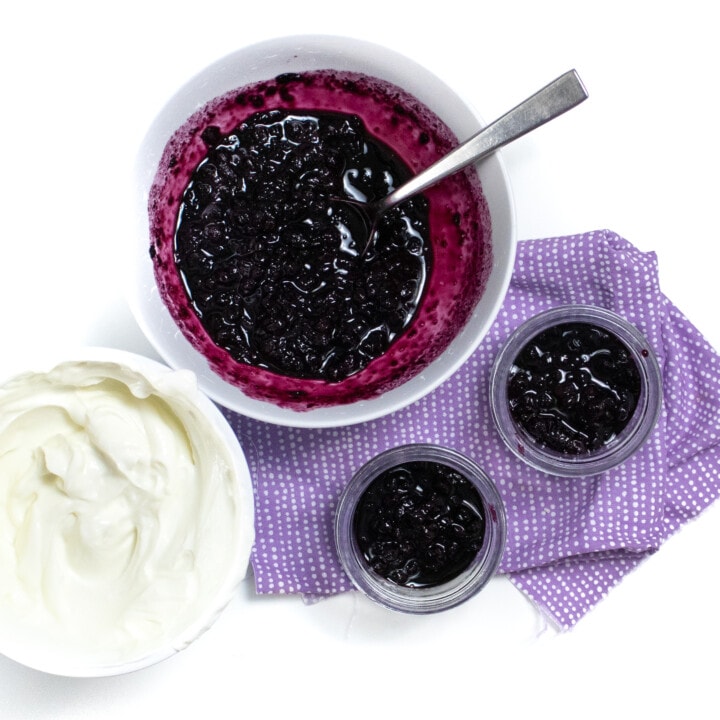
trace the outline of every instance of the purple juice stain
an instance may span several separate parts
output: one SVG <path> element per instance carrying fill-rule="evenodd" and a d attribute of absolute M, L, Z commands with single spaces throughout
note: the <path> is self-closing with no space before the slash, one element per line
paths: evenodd
<path fill-rule="evenodd" d="M 166 147 L 150 193 L 151 254 L 160 295 L 181 331 L 221 378 L 239 387 L 248 396 L 300 411 L 372 398 L 415 376 L 443 352 L 468 319 L 485 286 L 491 263 L 489 213 L 475 172 L 461 171 L 387 214 L 373 250 L 365 255 L 357 245 L 364 232 L 359 216 L 334 197 L 378 198 L 452 149 L 458 141 L 436 115 L 400 88 L 362 74 L 326 70 L 280 76 L 216 98 L 192 116 L 173 136 Z"/>

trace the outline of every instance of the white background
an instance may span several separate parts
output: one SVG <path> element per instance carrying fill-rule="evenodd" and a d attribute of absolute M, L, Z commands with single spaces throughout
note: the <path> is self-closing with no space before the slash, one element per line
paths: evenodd
<path fill-rule="evenodd" d="M 241 46 L 281 35 L 304 33 L 345 34 L 387 45 L 428 67 L 467 97 L 488 121 L 569 68 L 576 67 L 591 93 L 587 103 L 502 151 L 515 189 L 519 239 L 609 228 L 659 256 L 662 288 L 716 347 L 720 348 L 718 76 L 720 53 L 712 4 L 696 0 L 680 2 L 434 2 L 250 0 L 141 3 L 14 3 L 5 5 L 0 18 L 0 283 L 0 375 L 45 354 L 87 344 L 117 347 L 155 356 L 126 306 L 122 260 L 134 242 L 133 165 L 137 149 L 154 116 L 178 87 L 203 67 Z M 498 577 L 478 598 L 451 612 L 423 618 L 392 615 L 350 594 L 309 606 L 296 597 L 257 598 L 248 580 L 215 626 L 185 652 L 150 669 L 116 678 L 81 680 L 48 676 L 0 657 L 0 719 L 18 718 L 325 717 L 453 716 L 540 717 L 717 717 L 720 623 L 717 603 L 720 508 L 717 504 L 673 538 L 620 585 L 570 633 L 557 634 L 506 580 Z"/>

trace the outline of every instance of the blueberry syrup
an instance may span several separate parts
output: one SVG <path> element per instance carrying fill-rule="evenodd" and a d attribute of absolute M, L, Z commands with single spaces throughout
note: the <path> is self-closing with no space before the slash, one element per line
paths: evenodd
<path fill-rule="evenodd" d="M 611 332 L 591 323 L 576 322 L 557 325 L 541 332 L 526 344 L 515 359 L 508 382 L 508 397 L 512 419 L 542 446 L 566 455 L 580 455 L 597 451 L 615 438 L 628 424 L 636 408 L 641 386 L 640 373 L 629 349 Z"/>
<path fill-rule="evenodd" d="M 364 258 L 355 245 L 358 217 L 329 199 L 342 189 L 344 198 L 359 193 L 374 197 L 435 161 L 458 143 L 453 133 L 427 108 L 395 85 L 362 74 L 322 70 L 281 76 L 218 97 L 196 112 L 172 137 L 166 147 L 149 194 L 150 252 L 160 295 L 184 336 L 207 360 L 214 372 L 249 396 L 301 411 L 373 398 L 416 375 L 441 354 L 468 319 L 485 286 L 492 262 L 489 213 L 476 173 L 466 170 L 444 180 L 392 214 L 377 253 Z M 258 202 L 243 209 L 215 201 L 218 192 L 233 195 L 226 182 L 233 171 L 236 180 L 261 179 L 260 164 L 235 174 L 236 137 L 244 125 L 256 134 L 265 122 L 302 144 L 306 133 L 315 123 L 324 128 L 317 137 L 322 153 L 313 156 L 314 141 L 294 156 L 300 173 L 276 178 L 264 188 L 271 196 L 284 186 L 286 207 L 269 197 L 260 214 Z M 346 149 L 331 148 L 330 136 L 349 130 Z M 306 215 L 296 234 L 287 218 L 300 211 Z M 364 158 L 356 143 L 361 136 L 369 154 Z M 268 277 L 259 278 L 260 267 L 269 267 Z M 270 154 L 270 148 L 256 142 L 254 146 Z M 315 211 L 326 207 L 322 221 Z M 265 191 L 257 185 L 256 200 Z M 274 229 L 263 226 L 281 220 Z"/>
<path fill-rule="evenodd" d="M 338 381 L 356 372 L 387 350 L 394 338 L 409 324 L 422 293 L 429 262 L 427 202 L 419 196 L 383 215 L 373 245 L 365 252 L 368 228 L 354 207 L 335 198 L 370 200 L 382 197 L 411 176 L 410 171 L 389 149 L 368 134 L 356 114 L 278 110 L 256 112 L 225 136 L 215 127 L 208 127 L 201 136 L 209 148 L 184 193 L 176 237 L 176 262 L 192 304 L 212 340 L 239 362 L 270 369 L 284 375 Z"/>
<path fill-rule="evenodd" d="M 377 477 L 362 495 L 355 511 L 354 532 L 360 549 L 368 565 L 374 572 L 396 584 L 416 588 L 437 586 L 456 577 L 468 567 L 481 548 L 485 532 L 485 517 L 482 500 L 477 490 L 465 476 L 444 464 L 430 461 L 413 461 L 390 468 Z"/>

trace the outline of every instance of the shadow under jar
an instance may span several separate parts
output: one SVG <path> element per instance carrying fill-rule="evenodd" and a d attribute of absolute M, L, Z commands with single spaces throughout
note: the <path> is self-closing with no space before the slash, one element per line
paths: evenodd
<path fill-rule="evenodd" d="M 662 376 L 655 356 L 648 342 L 638 330 L 619 315 L 599 307 L 584 305 L 569 305 L 551 309 L 534 316 L 515 331 L 501 349 L 492 368 L 490 380 L 491 412 L 502 439 L 514 454 L 535 468 L 554 475 L 574 477 L 601 473 L 623 463 L 642 446 L 655 426 L 662 405 Z"/>
<path fill-rule="evenodd" d="M 340 499 L 335 520 L 336 547 L 343 567 L 355 586 L 373 600 L 391 609 L 416 614 L 426 614 L 451 608 L 469 599 L 484 587 L 498 568 L 505 547 L 506 525 L 504 506 L 495 485 L 474 461 L 451 449 L 428 444 L 415 444 L 390 449 L 372 459 L 359 470 L 346 487 Z"/>

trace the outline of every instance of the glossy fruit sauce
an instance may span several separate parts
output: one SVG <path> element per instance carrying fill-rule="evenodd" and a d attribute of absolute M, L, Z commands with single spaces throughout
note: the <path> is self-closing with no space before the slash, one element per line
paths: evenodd
<path fill-rule="evenodd" d="M 209 153 L 194 173 L 184 196 L 176 236 L 176 262 L 191 301 L 211 339 L 238 361 L 266 368 L 284 375 L 339 381 L 356 372 L 381 355 L 412 318 L 423 290 L 430 263 L 426 201 L 420 197 L 384 213 L 372 243 L 368 245 L 370 227 L 353 205 L 338 199 L 350 194 L 360 199 L 385 195 L 411 175 L 391 151 L 368 134 L 357 116 L 341 113 L 277 110 L 255 112 L 227 136 L 210 127 L 203 135 Z"/>
<path fill-rule="evenodd" d="M 541 445 L 562 454 L 579 455 L 595 452 L 610 442 L 627 426 L 635 410 L 641 389 L 640 373 L 631 352 L 621 340 L 604 328 L 586 322 L 571 322 L 557 325 L 540 332 L 525 345 L 515 359 L 508 382 L 508 399 L 513 420 Z"/>
<path fill-rule="evenodd" d="M 441 463 L 430 461 L 412 461 L 390 468 L 373 480 L 358 502 L 354 519 L 354 532 L 359 547 L 369 567 L 377 574 L 399 585 L 410 587 L 433 587 L 455 578 L 468 567 L 481 548 L 485 532 L 485 517 L 482 499 L 473 484 L 461 473 Z"/>
<path fill-rule="evenodd" d="M 459 173 L 385 215 L 376 240 L 367 251 L 365 229 L 359 214 L 339 199 L 376 199 L 456 146 L 457 140 L 433 113 L 399 88 L 369 76 L 327 70 L 281 76 L 216 98 L 191 117 L 167 144 L 149 196 L 152 259 L 159 291 L 178 327 L 218 375 L 250 396 L 299 410 L 342 404 L 376 396 L 417 374 L 442 352 L 465 323 L 484 288 L 491 262 L 489 214 L 475 172 Z"/>

